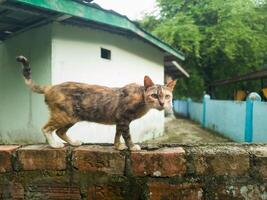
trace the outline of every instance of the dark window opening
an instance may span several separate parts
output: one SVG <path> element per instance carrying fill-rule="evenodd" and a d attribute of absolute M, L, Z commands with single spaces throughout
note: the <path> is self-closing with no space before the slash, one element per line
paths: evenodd
<path fill-rule="evenodd" d="M 110 60 L 111 58 L 111 51 L 107 49 L 101 48 L 101 58 L 108 59 Z"/>

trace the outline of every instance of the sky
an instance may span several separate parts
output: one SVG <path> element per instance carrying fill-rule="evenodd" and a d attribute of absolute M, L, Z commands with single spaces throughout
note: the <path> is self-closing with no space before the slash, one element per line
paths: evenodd
<path fill-rule="evenodd" d="M 111 9 L 123 15 L 125 15 L 132 20 L 141 19 L 144 14 L 146 13 L 150 13 L 156 10 L 156 0 L 94 0 L 93 2 L 98 4 L 102 7 L 106 9 Z"/>

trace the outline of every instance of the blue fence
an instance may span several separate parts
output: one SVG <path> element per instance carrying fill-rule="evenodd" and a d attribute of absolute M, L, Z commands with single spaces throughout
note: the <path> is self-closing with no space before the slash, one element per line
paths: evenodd
<path fill-rule="evenodd" d="M 179 113 L 179 115 L 186 117 L 188 117 L 188 112 L 189 114 L 188 108 L 189 110 L 189 105 L 187 101 L 185 100 L 177 100 L 173 102 L 173 104 L 174 112 Z"/>
<path fill-rule="evenodd" d="M 267 142 L 267 103 L 265 102 L 254 102 L 253 111 L 253 124 L 252 122 L 253 128 L 253 142 Z"/>
<path fill-rule="evenodd" d="M 203 107 L 202 103 L 200 103 L 189 101 L 189 115 L 188 115 L 191 119 L 200 123 L 202 123 L 202 119 Z"/>
<path fill-rule="evenodd" d="M 240 142 L 244 141 L 245 135 L 245 129 L 246 107 L 246 103 L 244 102 L 221 101 L 216 100 L 210 100 L 206 101 L 206 127 L 222 134 L 236 141 Z"/>
<path fill-rule="evenodd" d="M 267 142 L 267 103 L 248 100 L 244 102 L 236 101 L 230 101 L 212 100 L 204 98 L 202 103 L 194 102 L 190 100 L 174 100 L 174 112 L 179 115 L 189 118 L 200 123 L 204 127 L 215 131 L 235 141 L 240 142 Z"/>

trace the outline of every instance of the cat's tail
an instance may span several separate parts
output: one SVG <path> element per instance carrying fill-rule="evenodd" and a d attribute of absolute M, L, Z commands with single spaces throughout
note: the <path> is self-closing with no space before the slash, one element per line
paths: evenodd
<path fill-rule="evenodd" d="M 21 55 L 21 56 L 16 57 L 17 62 L 20 62 L 22 65 L 22 73 L 26 84 L 33 92 L 41 94 L 45 93 L 47 86 L 41 86 L 37 85 L 32 81 L 32 77 L 31 70 L 28 59 L 25 57 Z"/>

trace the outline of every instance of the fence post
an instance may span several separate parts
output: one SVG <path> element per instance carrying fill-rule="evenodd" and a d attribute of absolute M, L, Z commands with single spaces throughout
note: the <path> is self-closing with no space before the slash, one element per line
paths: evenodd
<path fill-rule="evenodd" d="M 192 101 L 192 100 L 193 99 L 189 98 L 187 100 L 187 116 L 190 120 L 191 119 L 190 114 L 190 105 Z"/>
<path fill-rule="evenodd" d="M 252 142 L 253 138 L 253 102 L 252 100 L 248 98 L 246 101 L 246 111 L 245 128 L 245 142 Z"/>
<path fill-rule="evenodd" d="M 202 119 L 202 127 L 205 128 L 206 126 L 206 116 L 207 102 L 210 98 L 210 95 L 206 94 L 203 96 L 203 104 Z"/>
<path fill-rule="evenodd" d="M 253 92 L 251 93 L 250 93 L 246 100 L 246 111 L 245 128 L 245 142 L 249 142 L 249 143 L 253 141 L 253 115 L 254 101 L 261 101 L 261 98 L 257 93 Z"/>

